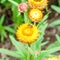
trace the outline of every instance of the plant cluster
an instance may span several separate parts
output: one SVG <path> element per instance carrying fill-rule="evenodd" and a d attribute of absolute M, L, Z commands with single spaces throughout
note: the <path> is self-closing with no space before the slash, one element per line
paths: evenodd
<path fill-rule="evenodd" d="M 8 55 L 14 57 L 24 60 L 60 60 L 60 56 L 56 56 L 55 53 L 56 52 L 60 50 L 60 39 L 59 35 L 56 34 L 55 37 L 56 35 L 56 41 L 45 48 L 45 50 L 42 49 L 42 47 L 48 43 L 48 41 L 42 42 L 44 39 L 45 30 L 48 24 L 47 21 L 48 15 L 49 17 L 49 12 L 46 12 L 45 16 L 43 12 L 44 10 L 48 5 L 48 0 L 19 0 L 21 1 L 14 0 L 16 1 L 12 0 L 7 0 L 9 1 L 5 0 L 1 0 L 1 3 L 5 3 L 7 1 L 11 7 L 13 15 L 13 17 L 12 17 L 14 24 L 13 22 L 14 29 L 11 28 L 7 26 L 4 26 L 2 25 L 5 15 L 2 16 L 0 22 L 1 20 L 0 25 L 0 30 L 4 32 L 1 32 L 0 34 L 1 36 L 1 40 L 3 39 L 2 37 L 5 37 L 6 35 L 5 30 L 9 31 L 8 32 L 12 32 L 8 35 L 10 36 L 9 37 L 12 43 L 15 47 L 16 50 L 12 51 L 7 49 L 1 48 L 0 49 L 0 53 L 3 53 Z M 50 24 L 50 26 L 56 26 L 54 25 L 60 24 L 59 21 L 60 23 L 60 20 L 57 20 Z M 60 9 L 60 8 L 59 8 L 55 6 L 51 6 L 55 11 L 56 9 L 54 8 L 56 8 Z M 8 60 L 8 58 L 4 58 L 1 60 Z M 15 34 L 12 35 L 11 33 L 13 33 Z M 60 14 L 60 11 L 56 11 L 59 12 Z M 59 5 L 60 7 L 60 2 Z M 16 35 L 15 33 L 16 32 Z"/>

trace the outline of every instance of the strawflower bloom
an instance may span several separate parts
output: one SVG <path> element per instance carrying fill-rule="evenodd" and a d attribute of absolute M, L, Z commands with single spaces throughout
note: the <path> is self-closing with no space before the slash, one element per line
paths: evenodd
<path fill-rule="evenodd" d="M 54 58 L 49 58 L 45 60 L 59 60 L 57 58 L 53 57 Z"/>
<path fill-rule="evenodd" d="M 35 22 L 38 22 L 42 20 L 43 16 L 42 10 L 41 12 L 39 9 L 35 8 L 31 9 L 30 8 L 29 14 L 28 14 L 30 19 Z"/>
<path fill-rule="evenodd" d="M 21 25 L 20 25 L 17 30 L 16 33 L 17 39 L 22 42 L 25 43 L 29 44 L 32 43 L 37 40 L 37 39 L 39 35 L 39 31 L 35 25 L 26 23 Z"/>
<path fill-rule="evenodd" d="M 48 0 L 28 0 L 28 5 L 32 8 L 40 8 L 38 9 L 43 10 L 45 7 L 46 9 L 46 7 L 48 4 Z"/>
<path fill-rule="evenodd" d="M 60 60 L 60 54 L 58 57 L 58 60 Z"/>
<path fill-rule="evenodd" d="M 23 2 L 18 5 L 18 10 L 21 12 L 25 12 L 28 7 L 29 6 L 25 3 Z"/>
<path fill-rule="evenodd" d="M 57 56 L 48 58 L 45 60 L 60 60 L 60 55 Z"/>

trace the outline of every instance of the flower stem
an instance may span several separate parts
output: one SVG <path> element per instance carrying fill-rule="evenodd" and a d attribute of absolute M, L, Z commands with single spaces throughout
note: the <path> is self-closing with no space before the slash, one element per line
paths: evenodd
<path fill-rule="evenodd" d="M 31 60 L 31 55 L 29 51 L 30 44 L 28 44 L 28 53 L 27 60 Z"/>
<path fill-rule="evenodd" d="M 34 25 L 36 25 L 36 22 L 34 22 Z"/>

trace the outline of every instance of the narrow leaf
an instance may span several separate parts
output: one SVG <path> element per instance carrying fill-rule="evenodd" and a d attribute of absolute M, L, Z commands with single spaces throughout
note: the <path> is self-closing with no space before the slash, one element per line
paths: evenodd
<path fill-rule="evenodd" d="M 51 5 L 51 8 L 57 12 L 60 13 L 60 7 L 53 5 Z"/>
<path fill-rule="evenodd" d="M 47 13 L 43 18 L 37 25 L 38 28 L 44 21 L 47 21 L 45 20 L 49 17 L 49 13 Z"/>
<path fill-rule="evenodd" d="M 2 25 L 4 21 L 5 16 L 4 13 L 0 19 L 0 25 Z"/>
<path fill-rule="evenodd" d="M 8 1 L 17 6 L 18 6 L 18 3 L 12 0 L 8 0 Z"/>
<path fill-rule="evenodd" d="M 59 43 L 60 43 L 60 35 L 59 37 L 56 33 L 56 38 Z"/>
<path fill-rule="evenodd" d="M 48 42 L 48 41 L 44 42 L 40 45 L 42 46 L 46 45 Z"/>
<path fill-rule="evenodd" d="M 10 39 L 12 43 L 22 56 L 24 56 L 24 55 L 26 52 L 26 50 L 24 46 L 17 41 L 16 41 L 12 35 L 9 35 Z"/>
<path fill-rule="evenodd" d="M 53 48 L 43 51 L 41 52 L 46 52 L 50 54 L 55 52 L 60 51 L 60 46 Z"/>
<path fill-rule="evenodd" d="M 60 19 L 59 19 L 57 20 L 56 20 L 51 23 L 50 22 L 50 26 L 52 26 L 52 27 L 60 24 Z"/>
<path fill-rule="evenodd" d="M 24 14 L 24 22 L 26 23 L 30 23 L 30 21 L 28 17 L 28 14 L 27 13 L 29 12 L 25 11 Z"/>
<path fill-rule="evenodd" d="M 10 27 L 6 26 L 4 26 L 4 29 L 8 31 L 8 32 L 15 33 L 15 30 Z"/>
<path fill-rule="evenodd" d="M 6 49 L 0 48 L 0 53 L 3 53 L 13 57 L 20 58 L 20 55 L 15 51 L 11 51 Z"/>

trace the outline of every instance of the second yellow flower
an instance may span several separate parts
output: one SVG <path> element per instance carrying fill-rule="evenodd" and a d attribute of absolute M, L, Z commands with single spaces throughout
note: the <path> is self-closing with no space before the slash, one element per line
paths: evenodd
<path fill-rule="evenodd" d="M 39 22 L 41 19 L 42 21 L 43 15 L 42 11 L 38 10 L 40 9 L 34 8 L 32 9 L 30 9 L 29 14 L 28 14 L 30 19 L 34 22 Z"/>

